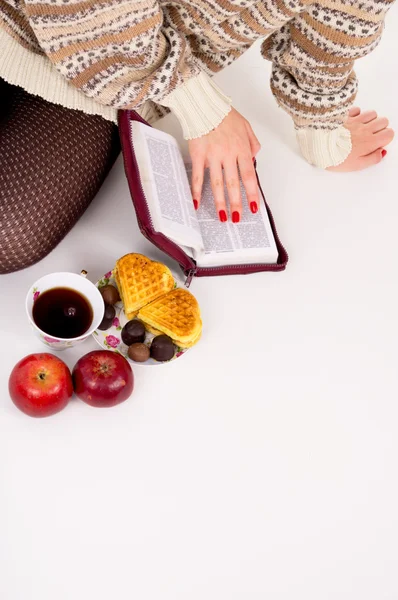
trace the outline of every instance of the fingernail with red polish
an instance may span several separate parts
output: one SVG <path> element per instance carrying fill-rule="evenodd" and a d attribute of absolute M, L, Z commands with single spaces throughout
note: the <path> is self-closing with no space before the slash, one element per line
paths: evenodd
<path fill-rule="evenodd" d="M 383 149 L 381 155 L 382 153 L 382 158 L 384 158 L 387 154 L 387 150 Z"/>
<path fill-rule="evenodd" d="M 255 163 L 256 159 L 254 156 L 252 159 L 253 163 Z"/>
<path fill-rule="evenodd" d="M 235 223 L 239 223 L 240 219 L 240 217 L 239 212 L 235 211 L 232 214 L 232 222 Z"/>
<path fill-rule="evenodd" d="M 219 213 L 219 218 L 221 222 L 226 222 L 227 220 L 227 216 L 225 210 L 220 210 Z"/>
<path fill-rule="evenodd" d="M 253 214 L 257 213 L 258 209 L 257 203 L 253 201 L 253 202 L 250 203 L 250 209 Z"/>
<path fill-rule="evenodd" d="M 195 210 L 198 210 L 198 205 L 199 207 L 198 201 L 195 199 L 193 199 L 193 202 Z"/>

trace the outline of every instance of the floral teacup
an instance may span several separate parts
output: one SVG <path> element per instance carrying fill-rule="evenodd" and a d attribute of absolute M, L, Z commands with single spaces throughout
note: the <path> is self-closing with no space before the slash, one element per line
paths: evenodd
<path fill-rule="evenodd" d="M 98 327 L 102 320 L 104 315 L 104 302 L 102 297 L 96 286 L 86 278 L 86 272 L 82 271 L 80 275 L 75 273 L 61 272 L 50 274 L 43 277 L 34 283 L 27 294 L 26 301 L 26 311 L 31 325 L 35 335 L 47 346 L 55 350 L 62 350 L 74 346 L 90 337 Z M 54 337 L 41 330 L 36 324 L 33 318 L 33 306 L 40 294 L 48 290 L 59 287 L 70 288 L 82 294 L 88 301 L 92 307 L 93 317 L 90 327 L 81 336 L 73 338 L 62 338 Z"/>

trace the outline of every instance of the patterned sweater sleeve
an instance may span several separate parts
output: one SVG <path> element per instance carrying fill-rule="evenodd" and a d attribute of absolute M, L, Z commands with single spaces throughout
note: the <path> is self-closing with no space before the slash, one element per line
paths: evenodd
<path fill-rule="evenodd" d="M 342 164 L 352 149 L 349 131 L 343 126 L 349 109 L 353 104 L 356 96 L 358 83 L 354 70 L 354 61 L 370 53 L 379 43 L 384 26 L 384 17 L 393 0 L 366 0 L 362 3 L 336 0 L 319 0 L 286 24 L 262 44 L 263 56 L 272 61 L 271 89 L 279 105 L 291 115 L 294 121 L 299 145 L 304 156 L 310 163 L 325 168 Z"/>
<path fill-rule="evenodd" d="M 185 137 L 189 139 L 209 132 L 221 122 L 231 109 L 231 102 L 202 70 L 195 61 L 183 34 L 165 18 L 159 0 L 25 0 L 24 10 L 41 48 L 59 72 L 75 87 L 101 104 L 120 109 L 139 108 L 148 100 L 168 107 L 176 113 L 183 127 Z"/>

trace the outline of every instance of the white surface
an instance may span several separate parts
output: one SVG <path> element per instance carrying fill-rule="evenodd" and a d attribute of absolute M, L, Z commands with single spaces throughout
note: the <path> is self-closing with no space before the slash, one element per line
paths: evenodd
<path fill-rule="evenodd" d="M 24 312 L 25 293 L 32 281 L 53 270 L 88 271 L 94 282 L 126 251 L 138 251 L 160 260 L 164 258 L 138 232 L 120 159 L 86 215 L 51 256 L 28 270 L 1 278 L 0 497 L 0 598 L 6 600 L 261 600 L 390 600 L 398 598 L 397 375 L 397 146 L 393 143 L 383 164 L 366 172 L 341 177 L 307 167 L 297 153 L 290 121 L 275 104 L 268 89 L 268 68 L 253 51 L 216 79 L 250 120 L 263 145 L 258 168 L 282 238 L 291 256 L 286 273 L 197 280 L 191 286 L 203 309 L 204 333 L 201 343 L 181 360 L 157 370 L 135 367 L 136 385 L 132 399 L 113 409 L 94 409 L 74 399 L 64 412 L 46 420 L 32 420 L 16 410 L 7 395 L 7 377 L 14 363 L 26 354 L 45 349 L 31 334 Z M 393 9 L 381 48 L 357 67 L 362 82 L 359 100 L 363 108 L 375 107 L 398 128 L 396 67 L 398 14 Z M 83 352 L 99 348 L 92 340 L 61 355 L 71 368 Z"/>

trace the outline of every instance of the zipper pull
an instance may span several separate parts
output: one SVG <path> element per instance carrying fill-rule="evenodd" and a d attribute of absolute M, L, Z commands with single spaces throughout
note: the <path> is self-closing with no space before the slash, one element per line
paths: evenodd
<path fill-rule="evenodd" d="M 196 268 L 193 268 L 188 271 L 187 277 L 185 282 L 185 286 L 188 288 L 189 288 L 193 278 L 196 274 Z"/>

